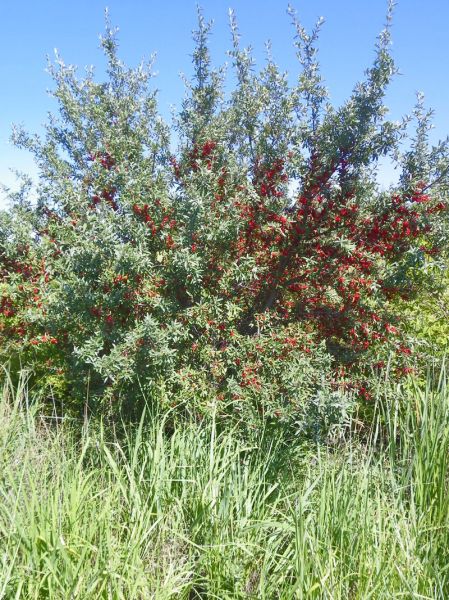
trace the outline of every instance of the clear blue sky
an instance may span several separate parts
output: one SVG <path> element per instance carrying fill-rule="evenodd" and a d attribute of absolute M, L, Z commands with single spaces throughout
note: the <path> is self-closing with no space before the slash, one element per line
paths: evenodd
<path fill-rule="evenodd" d="M 72 2 L 49 0 L 0 0 L 0 73 L 3 89 L 0 99 L 0 182 L 12 184 L 14 179 L 7 169 L 12 167 L 34 174 L 31 157 L 12 148 L 8 142 L 12 123 L 22 123 L 30 131 L 39 132 L 49 110 L 55 109 L 53 101 L 46 93 L 53 83 L 45 71 L 47 58 L 57 48 L 65 62 L 78 65 L 82 69 L 85 65 L 96 64 L 100 75 L 104 64 L 97 37 L 104 30 L 104 7 L 109 6 L 112 22 L 118 26 L 122 60 L 133 65 L 153 52 L 157 53 L 156 69 L 159 74 L 156 80 L 163 114 L 168 115 L 170 104 L 180 105 L 184 89 L 178 73 L 190 71 L 191 31 L 196 24 L 195 0 L 79 0 Z M 429 106 L 436 109 L 434 139 L 446 137 L 449 131 L 449 0 L 399 0 L 395 13 L 393 29 L 393 51 L 396 62 L 402 73 L 391 86 L 387 102 L 395 119 L 412 108 L 417 90 L 424 92 Z M 320 46 L 320 57 L 326 82 L 335 103 L 342 102 L 373 59 L 375 37 L 383 27 L 386 4 L 385 0 L 298 0 L 292 3 L 305 26 L 310 28 L 320 15 L 325 17 Z M 272 40 L 273 53 L 279 64 L 294 77 L 298 69 L 292 45 L 293 33 L 286 11 L 287 3 L 276 0 L 203 0 L 201 4 L 207 17 L 215 21 L 211 45 L 214 60 L 218 63 L 224 62 L 229 45 L 228 8 L 235 8 L 241 31 L 243 44 L 252 44 L 259 64 L 263 63 L 264 41 Z"/>

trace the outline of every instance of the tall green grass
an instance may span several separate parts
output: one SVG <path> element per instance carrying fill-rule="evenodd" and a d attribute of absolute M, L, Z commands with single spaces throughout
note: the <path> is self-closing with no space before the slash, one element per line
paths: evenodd
<path fill-rule="evenodd" d="M 241 598 L 281 599 L 324 598 L 328 599 L 413 598 L 449 598 L 449 463 L 449 390 L 444 376 L 436 387 L 391 390 L 379 407 L 371 430 L 362 437 L 349 432 L 342 442 L 317 446 L 273 440 L 262 432 L 246 443 L 229 431 L 219 432 L 213 423 L 179 425 L 169 432 L 163 416 L 145 415 L 139 427 L 127 429 L 119 442 L 100 426 L 41 417 L 31 405 L 25 382 L 15 389 L 6 382 L 0 404 L 0 598 L 58 599 Z"/>

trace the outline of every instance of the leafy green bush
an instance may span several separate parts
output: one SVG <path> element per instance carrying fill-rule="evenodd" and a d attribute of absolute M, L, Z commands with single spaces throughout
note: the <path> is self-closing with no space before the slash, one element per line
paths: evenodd
<path fill-rule="evenodd" d="M 446 192 L 449 184 L 447 143 L 430 148 L 427 139 L 428 119 L 419 101 L 415 114 L 418 126 L 408 151 L 398 157 L 408 124 L 388 121 L 382 98 L 395 70 L 390 53 L 389 22 L 377 41 L 375 62 L 341 108 L 332 108 L 315 58 L 318 27 L 308 35 L 291 11 L 300 72 L 293 87 L 270 57 L 264 69 L 255 72 L 250 52 L 241 48 L 235 18 L 231 17 L 233 44 L 231 54 L 237 85 L 226 98 L 222 71 L 211 67 L 207 44 L 210 27 L 200 14 L 193 60 L 195 70 L 182 107 L 171 128 L 161 120 L 151 83 L 151 64 L 130 70 L 118 60 L 116 34 L 108 27 L 102 43 L 108 62 L 108 80 L 99 84 L 90 71 L 83 80 L 59 59 L 50 68 L 61 113 L 48 122 L 43 140 L 16 129 L 14 141 L 34 153 L 40 172 L 36 206 L 26 201 L 26 188 L 0 223 L 0 258 L 2 266 L 1 353 L 34 366 L 38 375 L 53 370 L 51 385 L 72 396 L 75 410 L 85 407 L 79 391 L 89 388 L 90 410 L 115 412 L 126 400 L 128 413 L 140 414 L 143 396 L 163 406 L 172 405 L 199 418 L 213 409 L 249 423 L 260 414 L 292 423 L 318 403 L 321 390 L 370 396 L 369 375 L 396 352 L 397 374 L 408 372 L 409 348 L 399 334 L 401 317 L 394 302 L 416 296 L 426 255 L 436 260 L 445 247 Z M 381 192 L 374 176 L 380 156 L 397 157 L 403 173 L 398 188 Z"/>

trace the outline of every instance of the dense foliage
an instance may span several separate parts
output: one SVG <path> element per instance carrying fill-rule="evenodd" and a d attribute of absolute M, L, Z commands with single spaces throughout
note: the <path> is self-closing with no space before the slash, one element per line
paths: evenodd
<path fill-rule="evenodd" d="M 219 432 L 213 421 L 176 424 L 170 436 L 166 435 L 167 415 L 144 417 L 138 427 L 127 427 L 125 437 L 118 441 L 110 431 L 98 428 L 92 420 L 81 428 L 78 420 L 67 419 L 57 427 L 38 410 L 25 385 L 0 393 L 0 590 L 1 598 L 31 598 L 99 600 L 184 599 L 348 600 L 411 598 L 446 600 L 449 595 L 449 504 L 447 500 L 449 437 L 447 378 L 443 375 L 439 388 L 429 379 L 426 391 L 406 390 L 394 384 L 394 403 L 383 403 L 383 394 L 390 395 L 388 381 L 381 389 L 377 402 L 385 416 L 374 420 L 368 442 L 361 443 L 356 435 L 346 435 L 342 444 L 334 437 L 332 446 L 305 444 L 303 439 L 287 440 L 256 432 L 244 442 L 229 429 Z"/>
<path fill-rule="evenodd" d="M 343 106 L 335 108 L 330 102 L 319 71 L 316 47 L 321 20 L 309 35 L 290 10 L 300 73 L 292 86 L 268 53 L 265 66 L 257 72 L 249 49 L 241 49 L 236 21 L 231 13 L 233 44 L 230 54 L 236 83 L 230 94 L 225 94 L 225 70 L 212 68 L 207 44 L 210 28 L 200 12 L 193 56 L 194 75 L 181 108 L 170 127 L 160 117 L 149 64 L 130 70 L 118 59 L 116 33 L 108 26 L 102 44 L 108 61 L 107 82 L 97 83 L 91 70 L 81 79 L 59 59 L 50 68 L 61 113 L 50 118 L 43 139 L 16 129 L 13 140 L 33 153 L 40 170 L 36 204 L 27 200 L 27 183 L 0 221 L 1 300 L 0 328 L 2 356 L 32 366 L 38 382 L 40 368 L 45 373 L 41 386 L 51 384 L 54 394 L 70 394 L 74 407 L 82 408 L 79 390 L 89 388 L 90 408 L 114 411 L 126 397 L 128 411 L 139 410 L 142 396 L 166 406 L 179 407 L 199 416 L 212 409 L 247 421 L 261 413 L 308 428 L 320 419 L 340 419 L 351 406 L 350 393 L 369 400 L 371 376 L 388 366 L 398 377 L 419 367 L 419 353 L 402 319 L 419 291 L 435 295 L 438 280 L 432 275 L 444 265 L 449 153 L 447 141 L 431 147 L 428 142 L 430 119 L 420 97 L 413 116 L 400 122 L 389 121 L 383 101 L 386 89 L 396 71 L 390 52 L 390 17 L 377 43 L 374 63 Z M 402 170 L 395 189 L 382 190 L 377 181 L 378 160 L 386 156 Z"/>

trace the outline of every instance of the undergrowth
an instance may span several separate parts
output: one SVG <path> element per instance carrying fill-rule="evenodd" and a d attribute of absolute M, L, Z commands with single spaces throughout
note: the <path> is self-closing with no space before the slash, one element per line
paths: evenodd
<path fill-rule="evenodd" d="M 138 428 L 125 427 L 120 437 L 93 423 L 46 416 L 34 405 L 25 380 L 15 389 L 6 380 L 0 406 L 0 598 L 96 599 L 243 598 L 282 599 L 323 598 L 327 599 L 414 598 L 443 599 L 449 597 L 448 497 L 449 394 L 444 373 L 437 385 L 379 390 L 378 407 L 370 430 L 362 435 L 349 426 L 343 438 L 333 437 L 326 443 L 285 440 L 259 431 L 245 441 L 229 430 L 219 430 L 213 420 L 172 426 L 168 433 L 164 415 L 144 414 Z"/>

